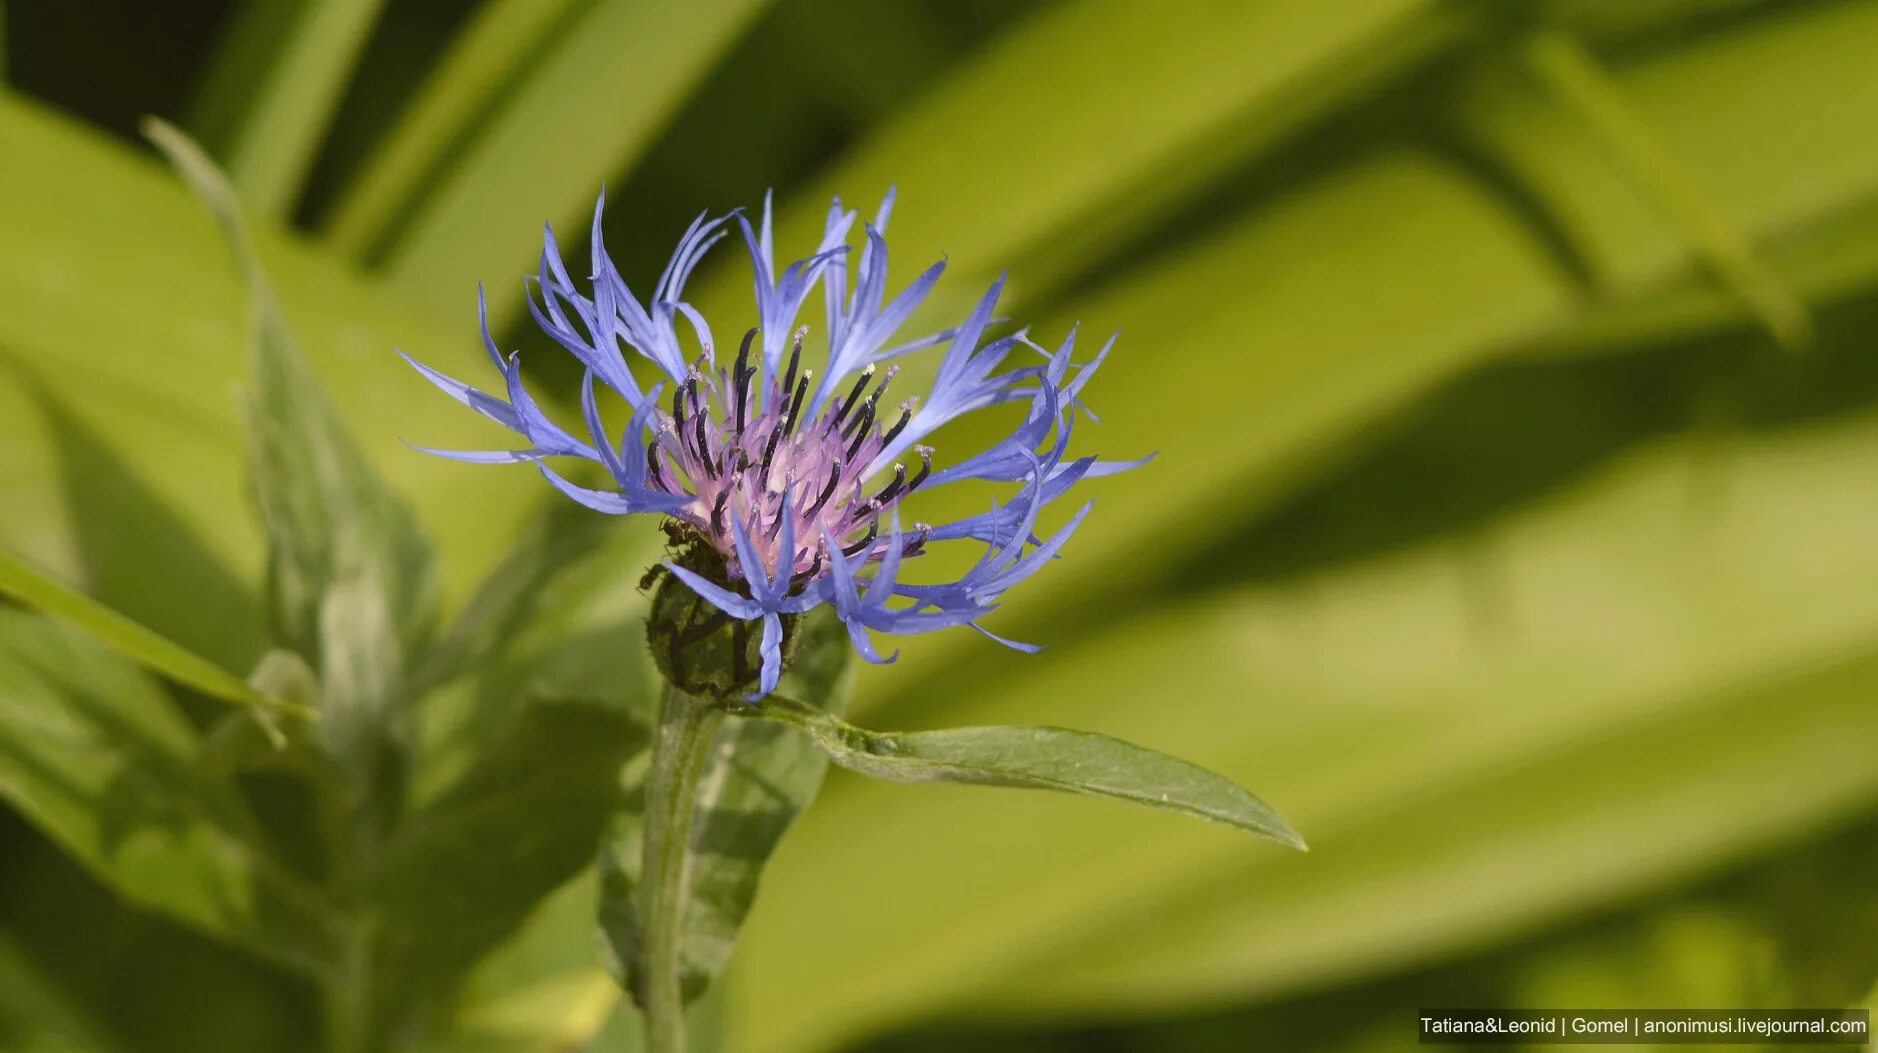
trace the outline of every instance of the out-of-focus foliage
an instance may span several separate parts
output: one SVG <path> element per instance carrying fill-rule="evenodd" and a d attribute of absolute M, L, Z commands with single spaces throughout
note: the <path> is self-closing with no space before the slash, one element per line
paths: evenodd
<path fill-rule="evenodd" d="M 475 446 L 484 432 L 394 358 L 394 346 L 447 370 L 475 360 L 474 284 L 544 378 L 560 368 L 514 320 L 543 220 L 576 242 L 580 215 L 606 182 L 609 244 L 643 285 L 692 215 L 778 196 L 782 244 L 801 248 L 832 193 L 866 206 L 895 183 L 894 258 L 910 270 L 948 254 L 934 318 L 1010 267 L 1012 313 L 1052 340 L 1074 322 L 1123 337 L 1091 390 L 1090 448 L 1158 460 L 1094 488 L 1100 506 L 1063 558 L 1000 612 L 992 628 L 1052 644 L 1040 657 L 1011 655 L 964 631 L 909 641 L 898 665 L 856 676 L 854 718 L 869 726 L 1052 723 L 1126 737 L 1253 784 L 1312 841 L 1311 855 L 1282 856 L 1223 831 L 1089 802 L 833 777 L 770 864 L 729 975 L 693 1028 L 732 1049 L 1403 1049 L 1422 1005 L 1855 1003 L 1871 996 L 1878 691 L 1878 7 L 1864 0 L 1245 0 L 972 2 L 532 0 L 11 3 L 5 7 L 0 193 L 0 543 L 181 648 L 245 678 L 269 649 L 266 538 L 248 515 L 237 386 L 250 377 L 248 304 L 213 223 L 134 133 L 143 112 L 178 120 L 234 175 L 283 314 L 367 462 L 434 544 L 446 635 L 404 674 L 423 690 L 409 723 L 405 913 L 442 932 L 471 900 L 504 903 L 499 929 L 404 954 L 402 973 L 472 971 L 400 1046 L 440 1051 L 636 1048 L 594 930 L 599 868 L 474 833 L 486 809 L 579 810 L 512 753 L 542 735 L 603 746 L 572 699 L 635 704 L 648 675 L 633 626 L 653 539 L 574 515 L 537 520 L 533 473 L 426 461 L 398 442 Z M 39 616 L 3 608 L 0 637 L 0 1048 L 119 1051 L 313 1049 L 327 1028 L 305 966 L 335 951 L 301 876 L 321 872 L 313 806 L 276 775 L 242 770 L 226 706 L 151 676 Z M 707 264 L 696 290 L 720 333 L 745 324 L 748 273 Z M 578 572 L 547 581 L 534 550 L 583 552 Z M 975 449 L 970 423 L 935 444 Z"/>

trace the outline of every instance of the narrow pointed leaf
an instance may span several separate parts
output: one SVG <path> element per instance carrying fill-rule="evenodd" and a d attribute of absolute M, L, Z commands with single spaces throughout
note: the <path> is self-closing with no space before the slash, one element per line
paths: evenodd
<path fill-rule="evenodd" d="M 233 703 L 302 716 L 313 715 L 309 709 L 256 690 L 240 678 L 102 604 L 40 572 L 6 550 L 0 548 L 0 594 L 6 594 L 78 628 L 116 652 L 205 695 Z"/>
<path fill-rule="evenodd" d="M 384 486 L 330 406 L 300 355 L 249 242 L 237 203 L 228 185 L 200 150 L 174 129 L 153 120 L 145 128 L 220 223 L 248 287 L 254 322 L 253 393 L 248 403 L 251 489 L 269 544 L 269 606 L 278 639 L 304 656 L 321 673 L 323 732 L 341 755 L 360 765 L 394 733 L 390 728 L 406 662 L 430 628 L 435 601 L 429 548 L 401 500 Z"/>
<path fill-rule="evenodd" d="M 1115 799 L 1230 825 L 1301 850 L 1306 844 L 1274 810 L 1230 780 L 1177 758 L 1102 735 L 1050 727 L 972 727 L 908 733 L 886 733 L 863 730 L 784 696 L 759 706 L 759 715 L 805 729 L 836 764 L 875 778 L 895 782 L 944 782 L 1041 789 Z"/>

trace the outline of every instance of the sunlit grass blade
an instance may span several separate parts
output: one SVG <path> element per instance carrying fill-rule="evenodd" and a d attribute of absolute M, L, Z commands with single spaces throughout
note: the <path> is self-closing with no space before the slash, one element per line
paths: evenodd
<path fill-rule="evenodd" d="M 474 121 L 493 107 L 497 91 L 521 70 L 523 62 L 543 45 L 561 19 L 589 4 L 589 0 L 484 0 L 430 72 L 399 118 L 338 197 L 323 231 L 336 250 L 355 258 L 365 257 L 413 200 L 455 144 L 468 134 Z"/>
<path fill-rule="evenodd" d="M 235 15 L 240 21 L 228 35 L 209 75 L 203 81 L 192 124 L 223 162 L 244 202 L 259 216 L 282 220 L 292 211 L 360 53 L 380 13 L 385 0 L 251 0 Z"/>
<path fill-rule="evenodd" d="M 0 592 L 53 616 L 89 634 L 110 649 L 178 683 L 215 699 L 301 717 L 313 717 L 311 709 L 260 693 L 233 674 L 25 563 L 4 548 L 0 548 Z"/>
<path fill-rule="evenodd" d="M 385 264 L 390 283 L 420 304 L 438 311 L 464 312 L 479 281 L 492 287 L 491 316 L 496 323 L 519 308 L 520 298 L 513 295 L 538 248 L 543 220 L 578 229 L 603 184 L 628 169 L 767 0 L 715 0 L 679 5 L 650 0 L 592 3 L 556 40 L 435 186 L 391 246 Z"/>
<path fill-rule="evenodd" d="M 1445 535 L 1409 550 L 1148 612 L 1076 646 L 1046 652 L 1021 677 L 979 679 L 973 692 L 935 694 L 927 721 L 1073 723 L 1151 745 L 1229 774 L 1251 773 L 1313 842 L 1310 856 L 1264 854 L 1207 827 L 1082 810 L 1047 795 L 918 794 L 857 779 L 835 783 L 785 847 L 745 941 L 744 1038 L 755 1051 L 826 1048 L 890 1021 L 973 1008 L 1034 1015 L 1169 1012 L 1370 976 L 1406 961 L 1475 946 L 1614 899 L 1670 884 L 1840 821 L 1878 800 L 1878 770 L 1864 762 L 1878 746 L 1878 556 L 1866 529 L 1878 512 L 1878 421 L 1869 412 L 1851 421 L 1737 441 L 1720 464 L 1720 502 L 1691 504 L 1691 447 L 1665 442 L 1460 542 Z M 896 968 L 878 969 L 879 933 L 892 927 Z M 833 879 L 863 870 L 875 878 L 862 886 Z M 1088 918 L 1128 919 L 1092 929 Z"/>

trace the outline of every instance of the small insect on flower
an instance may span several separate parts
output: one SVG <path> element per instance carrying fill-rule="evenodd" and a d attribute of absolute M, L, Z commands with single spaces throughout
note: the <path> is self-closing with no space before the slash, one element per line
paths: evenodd
<path fill-rule="evenodd" d="M 819 604 L 833 607 L 863 659 L 884 664 L 869 633 L 912 634 L 964 624 L 1021 651 L 1037 648 L 995 636 L 978 624 L 1007 590 L 1056 557 L 1089 510 L 1088 504 L 1046 539 L 1033 534 L 1040 511 L 1079 481 L 1143 464 L 1066 457 L 1080 395 L 1115 339 L 1086 364 L 1073 363 L 1074 330 L 1054 353 L 1030 341 L 1025 331 L 986 340 L 1003 279 L 993 284 L 961 325 L 890 346 L 945 269 L 938 261 L 890 300 L 886 296 L 888 193 L 856 252 L 847 243 L 858 214 L 833 203 L 817 251 L 776 271 L 769 200 L 758 230 L 739 212 L 693 221 L 646 302 L 632 294 L 603 247 L 603 196 L 593 215 L 590 296 L 576 289 L 549 228 L 529 305 L 535 324 L 583 363 L 583 437 L 549 420 L 522 384 L 518 355 L 503 356 L 489 332 L 485 302 L 478 298 L 485 348 L 504 381 L 506 399 L 471 388 L 407 357 L 436 387 L 526 439 L 525 448 L 490 452 L 419 449 L 445 457 L 484 463 L 531 462 L 560 491 L 599 513 L 670 516 L 673 549 L 665 568 L 696 600 L 662 585 L 651 621 L 671 633 L 707 634 L 723 622 L 760 624 L 762 636 L 748 662 L 741 641 L 728 648 L 733 671 L 698 682 L 654 642 L 663 672 L 686 690 L 761 699 L 780 679 L 794 619 Z M 743 335 L 731 362 L 722 361 L 706 319 L 682 298 L 687 279 L 734 219 L 754 267 L 757 326 Z M 925 439 L 944 424 L 976 409 L 1027 399 L 1023 420 L 1002 440 L 938 471 Z M 1021 484 L 1009 503 L 949 524 L 903 523 L 900 509 L 918 492 L 968 479 Z M 983 556 L 958 579 L 931 585 L 902 582 L 902 565 L 940 542 L 983 543 Z M 926 400 L 889 398 L 901 355 L 947 344 Z M 826 351 L 818 364 L 804 361 L 809 330 L 796 317 L 819 282 L 826 308 Z M 575 485 L 546 462 L 553 457 L 580 457 L 603 465 L 617 489 L 597 490 Z M 624 431 L 609 429 L 598 408 L 595 385 L 605 385 L 632 407 Z M 621 349 L 644 359 L 655 382 L 642 386 Z M 701 601 L 721 617 L 700 621 L 676 607 Z M 1001 369 L 1020 348 L 1033 361 Z M 680 320 L 697 350 L 684 350 Z"/>

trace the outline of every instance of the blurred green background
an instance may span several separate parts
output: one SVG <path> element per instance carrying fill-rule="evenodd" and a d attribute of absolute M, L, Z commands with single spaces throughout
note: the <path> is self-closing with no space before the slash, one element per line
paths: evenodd
<path fill-rule="evenodd" d="M 1161 454 L 1149 469 L 1091 485 L 1099 507 L 1061 562 L 1013 596 L 993 628 L 1052 645 L 1024 658 L 963 632 L 908 641 L 899 665 L 861 672 L 854 716 L 876 728 L 1043 722 L 1108 732 L 1200 762 L 1253 787 L 1312 841 L 1297 857 L 1224 830 L 1085 801 L 834 776 L 774 859 L 727 984 L 705 1006 L 716 1044 L 739 1052 L 1389 1050 L 1412 1046 L 1418 1007 L 1867 1005 L 1878 961 L 1878 801 L 1878 4 L 1865 0 L 185 0 L 7 0 L 0 147 L 0 542 L 240 674 L 260 657 L 261 539 L 245 504 L 235 387 L 245 375 L 244 301 L 211 222 L 136 134 L 138 117 L 158 113 L 194 134 L 232 174 L 292 323 L 348 421 L 439 543 L 448 602 L 459 602 L 545 497 L 533 473 L 436 463 L 398 444 L 485 445 L 490 433 L 395 360 L 394 346 L 461 376 L 481 375 L 473 291 L 485 281 L 505 346 L 541 348 L 519 308 L 545 219 L 577 255 L 595 191 L 609 186 L 608 243 L 628 279 L 645 286 L 692 215 L 778 196 L 781 253 L 807 249 L 831 194 L 866 207 L 894 183 L 896 286 L 942 252 L 952 261 L 928 318 L 940 325 L 1009 267 L 1007 310 L 1052 342 L 1074 321 L 1123 338 L 1089 394 L 1104 423 L 1078 431 L 1085 451 Z M 0 1048 L 193 1052 L 318 1049 L 319 1009 L 294 974 L 165 910 L 38 809 L 0 808 Z M 592 934 L 592 872 L 561 889 L 488 958 L 415 1049 L 472 1051 L 637 1048 Z M 647 542 L 534 631 L 544 636 L 631 623 Z M 749 272 L 721 248 L 692 288 L 720 334 L 747 324 Z M 30 744 L 59 730 L 0 708 L 0 796 L 17 806 Z M 573 375 L 538 353 L 528 368 L 565 386 Z M 940 451 L 975 448 L 970 426 L 940 436 Z"/>

